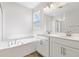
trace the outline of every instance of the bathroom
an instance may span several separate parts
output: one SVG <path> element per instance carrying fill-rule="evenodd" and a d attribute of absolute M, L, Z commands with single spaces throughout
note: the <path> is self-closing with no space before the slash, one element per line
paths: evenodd
<path fill-rule="evenodd" d="M 79 40 L 78 42 L 79 36 L 79 7 L 77 7 L 79 4 L 79 2 L 0 2 L 0 44 L 0 57 L 79 57 Z"/>

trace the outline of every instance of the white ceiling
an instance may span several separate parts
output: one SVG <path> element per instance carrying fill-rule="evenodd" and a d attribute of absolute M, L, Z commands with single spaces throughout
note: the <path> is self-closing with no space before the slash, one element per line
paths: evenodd
<path fill-rule="evenodd" d="M 17 2 L 17 3 L 22 5 L 23 6 L 28 8 L 33 9 L 41 3 L 39 2 Z"/>

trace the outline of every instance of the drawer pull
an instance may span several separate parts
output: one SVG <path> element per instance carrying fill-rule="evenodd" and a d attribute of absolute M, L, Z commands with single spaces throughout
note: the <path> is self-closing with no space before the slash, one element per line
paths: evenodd
<path fill-rule="evenodd" d="M 61 55 L 65 56 L 66 54 L 66 49 L 62 47 L 61 48 Z"/>

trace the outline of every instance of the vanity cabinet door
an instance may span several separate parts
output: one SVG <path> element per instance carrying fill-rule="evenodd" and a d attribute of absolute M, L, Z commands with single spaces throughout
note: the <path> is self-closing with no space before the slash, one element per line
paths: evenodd
<path fill-rule="evenodd" d="M 44 56 L 48 57 L 49 55 L 49 39 L 45 39 L 47 40 L 43 40 L 42 49 L 42 53 L 40 53 Z"/>
<path fill-rule="evenodd" d="M 48 57 L 49 55 L 49 39 L 44 39 L 40 40 L 37 44 L 37 52 L 38 52 L 43 56 Z"/>
<path fill-rule="evenodd" d="M 56 41 L 56 38 L 51 38 L 50 41 L 50 57 L 61 57 L 62 55 L 62 46 L 58 44 L 53 40 L 55 39 Z"/>
<path fill-rule="evenodd" d="M 63 46 L 63 57 L 79 57 L 79 50 L 77 49 L 76 49 L 69 47 L 63 45 L 62 48 Z"/>
<path fill-rule="evenodd" d="M 38 40 L 36 49 L 38 53 L 41 53 L 42 52 L 42 48 L 40 47 L 42 47 L 40 43 L 40 40 L 39 42 Z"/>
<path fill-rule="evenodd" d="M 62 57 L 63 56 L 62 53 L 62 46 L 56 43 L 52 42 L 51 41 L 50 48 L 50 57 Z"/>
<path fill-rule="evenodd" d="M 67 47 L 63 45 L 55 43 L 53 43 L 53 47 L 51 51 L 51 53 L 52 51 L 51 56 L 56 57 L 79 57 L 79 50 L 73 48 Z"/>

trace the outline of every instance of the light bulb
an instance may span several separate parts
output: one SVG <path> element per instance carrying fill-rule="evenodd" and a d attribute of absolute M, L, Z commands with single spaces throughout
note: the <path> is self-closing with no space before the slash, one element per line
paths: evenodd
<path fill-rule="evenodd" d="M 46 8 L 43 8 L 43 11 L 46 11 Z"/>
<path fill-rule="evenodd" d="M 46 10 L 49 10 L 49 7 L 47 5 Z"/>
<path fill-rule="evenodd" d="M 55 8 L 54 4 L 50 4 L 50 8 L 55 9 Z"/>
<path fill-rule="evenodd" d="M 47 6 L 42 10 L 45 11 L 49 11 L 49 7 Z"/>

